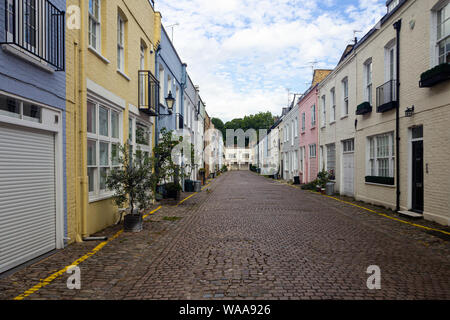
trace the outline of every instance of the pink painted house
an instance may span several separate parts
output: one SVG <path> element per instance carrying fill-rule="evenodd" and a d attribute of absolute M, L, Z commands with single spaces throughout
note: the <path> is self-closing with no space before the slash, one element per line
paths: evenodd
<path fill-rule="evenodd" d="M 315 180 L 317 178 L 319 163 L 319 149 L 318 144 L 319 140 L 318 136 L 319 132 L 318 111 L 319 107 L 318 100 L 318 85 L 332 70 L 317 69 L 314 72 L 312 84 L 311 86 L 298 103 L 298 108 L 300 123 L 299 127 L 300 145 L 300 162 L 299 166 L 302 178 L 300 183 L 308 183 Z"/>

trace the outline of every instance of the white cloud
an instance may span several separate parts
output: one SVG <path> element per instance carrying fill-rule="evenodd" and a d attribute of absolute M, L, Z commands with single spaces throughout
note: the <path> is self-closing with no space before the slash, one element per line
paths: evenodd
<path fill-rule="evenodd" d="M 296 92 L 302 92 L 308 88 L 306 83 L 311 81 L 311 61 L 318 61 L 317 67 L 333 67 L 341 55 L 346 45 L 352 41 L 354 30 L 368 31 L 385 10 L 384 0 L 356 0 L 344 5 L 342 1 L 328 0 L 324 1 L 316 0 L 231 0 L 223 1 L 201 0 L 188 0 L 166 1 L 157 1 L 157 10 L 161 11 L 164 25 L 180 22 L 174 33 L 174 44 L 183 60 L 188 64 L 188 71 L 194 82 L 200 86 L 200 93 L 207 106 L 208 113 L 212 116 L 228 120 L 261 111 L 269 111 L 278 115 L 287 102 L 287 87 Z"/>

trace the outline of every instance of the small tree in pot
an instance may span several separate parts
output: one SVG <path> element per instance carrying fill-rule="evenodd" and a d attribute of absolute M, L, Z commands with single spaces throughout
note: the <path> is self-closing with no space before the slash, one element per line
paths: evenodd
<path fill-rule="evenodd" d="M 180 195 L 181 188 L 180 181 L 183 177 L 183 173 L 179 165 L 176 164 L 172 156 L 174 149 L 177 146 L 183 141 L 182 137 L 177 138 L 173 136 L 172 131 L 167 131 L 164 127 L 161 131 L 162 138 L 158 144 L 154 149 L 153 167 L 155 168 L 155 176 L 153 189 L 156 189 L 159 185 L 161 190 L 164 189 L 163 193 L 168 197 L 178 199 Z M 162 189 L 162 184 L 164 184 Z"/>
<path fill-rule="evenodd" d="M 128 143 L 119 147 L 120 155 L 112 155 L 117 157 L 120 167 L 112 169 L 107 178 L 106 184 L 109 190 L 115 191 L 114 198 L 114 203 L 121 208 L 124 204 L 128 204 L 129 210 L 124 219 L 124 231 L 138 232 L 142 231 L 143 223 L 142 212 L 151 206 L 153 198 L 152 188 L 154 184 L 155 176 L 153 173 L 153 161 L 148 156 L 144 156 L 140 151 L 133 156 L 129 151 Z"/>

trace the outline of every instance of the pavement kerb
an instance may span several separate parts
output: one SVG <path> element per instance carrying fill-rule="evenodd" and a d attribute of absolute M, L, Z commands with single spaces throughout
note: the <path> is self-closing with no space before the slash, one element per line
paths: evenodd
<path fill-rule="evenodd" d="M 88 259 L 94 255 L 109 243 L 118 238 L 123 232 L 123 230 L 120 230 L 110 238 L 107 240 L 102 242 L 89 252 L 63 268 L 47 277 L 31 288 L 25 291 L 21 294 L 15 297 L 13 300 L 24 300 L 24 299 L 40 290 L 42 288 L 48 285 L 56 279 L 64 274 L 71 268 L 80 264 Z M 145 219 L 159 211 L 162 207 L 161 205 L 155 209 L 142 217 Z M 194 196 L 198 194 L 198 191 L 182 200 L 177 204 L 177 206 L 181 204 Z M 200 190 L 203 190 L 210 185 L 214 179 L 212 179 Z"/>
<path fill-rule="evenodd" d="M 438 229 L 428 227 L 407 221 L 398 218 L 392 217 L 388 215 L 356 204 L 336 198 L 336 197 L 325 195 L 318 192 L 307 190 L 311 193 L 315 194 L 332 199 L 336 201 L 350 205 L 378 215 L 382 217 L 402 223 L 407 224 L 414 227 L 424 229 L 424 230 L 438 232 L 446 235 L 450 235 L 450 232 Z M 301 189 L 300 187 L 286 183 L 278 181 L 276 181 L 277 183 L 288 186 L 293 187 L 291 188 Z"/>

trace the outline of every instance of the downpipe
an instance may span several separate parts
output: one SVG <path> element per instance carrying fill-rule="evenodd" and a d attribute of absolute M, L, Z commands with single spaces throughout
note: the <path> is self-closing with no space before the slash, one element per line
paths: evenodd
<path fill-rule="evenodd" d="M 400 34 L 402 22 L 401 18 L 393 25 L 396 32 L 396 61 L 397 59 L 396 68 L 396 76 L 397 80 L 396 83 L 397 97 L 396 120 L 396 190 L 396 212 L 400 211 L 400 197 L 401 193 L 400 186 L 400 131 L 399 133 L 400 127 Z"/>

